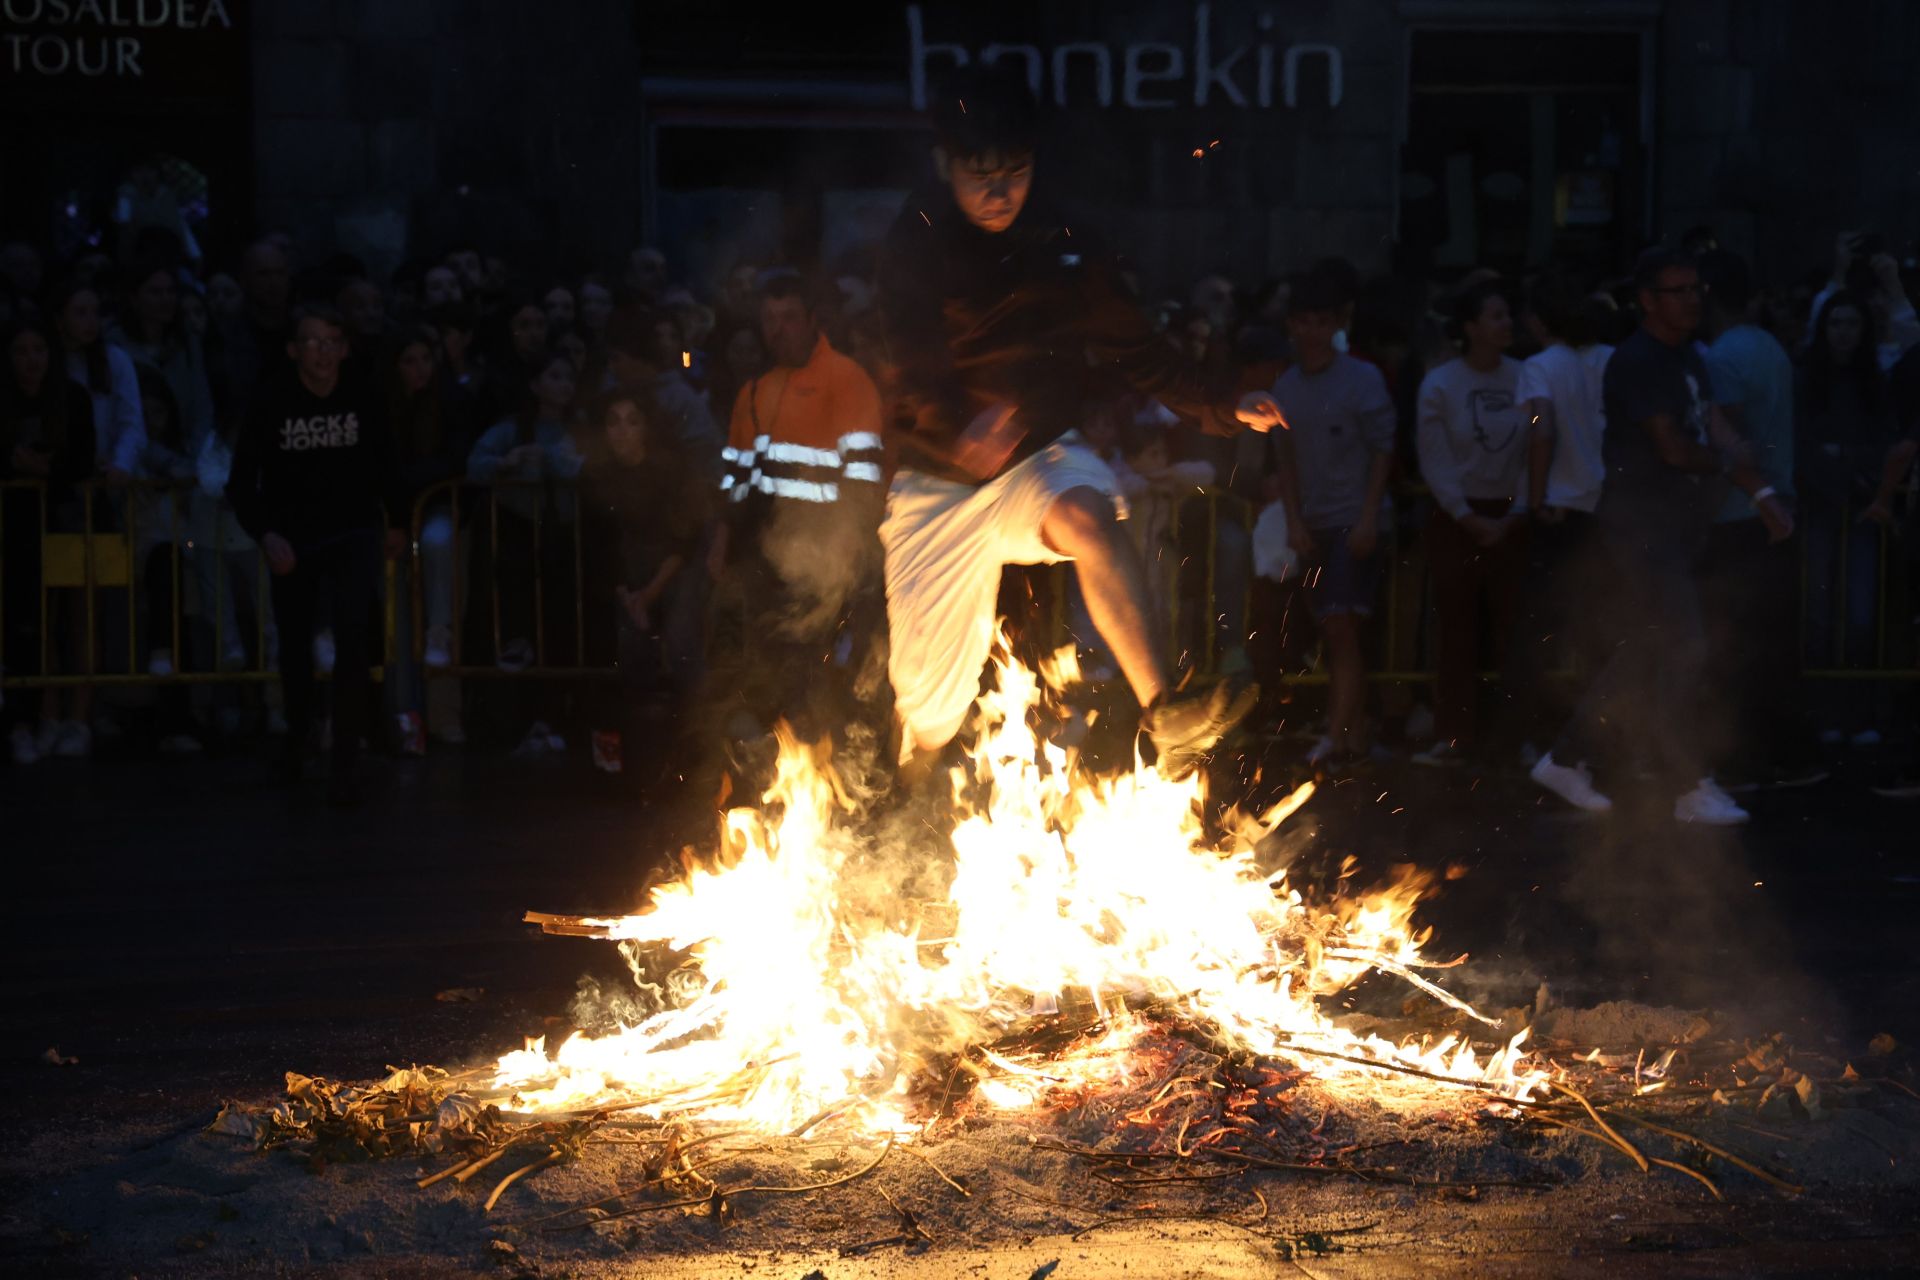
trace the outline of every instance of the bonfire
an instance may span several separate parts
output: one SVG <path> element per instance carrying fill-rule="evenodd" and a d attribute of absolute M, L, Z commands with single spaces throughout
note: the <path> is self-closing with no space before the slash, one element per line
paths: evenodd
<path fill-rule="evenodd" d="M 1095 1176 L 1122 1188 L 1223 1177 L 1193 1169 L 1207 1163 L 1436 1187 L 1544 1187 L 1551 1177 L 1451 1181 L 1353 1161 L 1360 1144 L 1329 1147 L 1328 1116 L 1388 1100 L 1394 1114 L 1464 1115 L 1584 1136 L 1649 1173 L 1669 1169 L 1720 1195 L 1716 1174 L 1734 1167 L 1783 1192 L 1799 1188 L 1755 1162 L 1664 1121 L 1708 1108 L 1819 1114 L 1823 1097 L 1855 1103 L 1870 1085 L 1850 1066 L 1802 1070 L 1779 1042 L 1708 1044 L 1706 1023 L 1669 1037 L 1664 1051 L 1543 1058 L 1529 1050 L 1525 1010 L 1488 1017 L 1429 976 L 1466 958 L 1433 959 L 1414 913 L 1436 878 L 1409 866 L 1361 891 L 1348 861 L 1331 895 L 1307 895 L 1261 852 L 1313 790 L 1307 783 L 1262 812 L 1216 811 L 1200 775 L 1173 779 L 1144 763 L 1101 777 L 1050 736 L 1076 677 L 1070 650 L 1035 671 L 1003 654 L 977 708 L 971 752 L 945 779 L 952 805 L 934 883 L 878 838 L 825 750 L 783 735 L 775 776 L 758 805 L 724 813 L 717 848 L 650 890 L 644 910 L 621 916 L 527 915 L 548 932 L 604 939 L 621 949 L 635 984 L 613 1027 L 527 1045 L 464 1073 L 407 1066 L 366 1087 L 289 1074 L 286 1099 L 266 1109 L 229 1104 L 211 1128 L 324 1161 L 395 1153 L 446 1157 L 421 1186 L 494 1172 L 488 1211 L 517 1179 L 581 1156 L 588 1141 L 649 1150 L 641 1178 L 613 1195 L 520 1223 L 545 1231 L 578 1229 L 638 1212 L 703 1206 L 727 1221 L 738 1196 L 814 1192 L 865 1176 L 895 1150 L 909 1151 L 962 1198 L 972 1194 L 928 1155 L 959 1126 L 1031 1121 L 1023 1142 L 1126 1174 Z M 802 1154 L 816 1141 L 876 1151 L 856 1170 L 821 1181 L 723 1183 L 700 1171 L 756 1151 Z M 1431 1030 L 1390 1038 L 1333 1015 L 1329 1006 L 1371 974 L 1411 985 Z M 1656 1133 L 1679 1160 L 1644 1149 Z"/>
<path fill-rule="evenodd" d="M 1525 1028 L 1502 1028 L 1430 982 L 1414 908 L 1433 878 L 1405 867 L 1388 887 L 1310 905 L 1281 872 L 1262 869 L 1257 847 L 1312 794 L 1310 782 L 1258 815 L 1230 812 L 1211 836 L 1202 774 L 1176 780 L 1140 763 L 1116 776 L 1094 777 L 1040 731 L 1060 717 L 1059 697 L 1076 676 L 1069 649 L 1037 673 L 1005 655 L 977 706 L 975 742 L 966 766 L 952 770 L 951 882 L 944 902 L 894 901 L 893 918 L 870 912 L 871 893 L 848 894 L 849 876 L 887 875 L 885 850 L 874 859 L 832 772 L 813 747 L 783 735 L 776 776 L 760 806 L 726 813 L 717 858 L 654 890 L 644 912 L 612 918 L 531 918 L 615 941 L 664 1008 L 609 1035 L 576 1034 L 551 1051 L 542 1039 L 500 1059 L 494 1082 L 533 1114 L 616 1106 L 649 1116 L 723 1121 L 785 1134 L 829 1123 L 909 1137 L 939 1117 L 957 1064 L 974 1104 L 1012 1110 L 1131 1081 L 1130 1050 L 1153 1026 L 1173 1023 L 1204 1032 L 1222 1046 L 1330 1077 L 1361 1080 L 1386 1068 L 1414 1068 L 1427 1082 L 1524 1102 L 1546 1077 L 1524 1054 Z M 1489 1049 L 1450 1033 L 1434 1043 L 1398 1043 L 1341 1030 L 1320 1003 L 1375 970 L 1397 975 L 1499 1034 Z M 1088 1034 L 1048 1052 L 1000 1051 L 1070 1004 L 1089 1009 Z M 665 990 L 648 981 L 651 960 L 666 952 L 684 959 Z"/>

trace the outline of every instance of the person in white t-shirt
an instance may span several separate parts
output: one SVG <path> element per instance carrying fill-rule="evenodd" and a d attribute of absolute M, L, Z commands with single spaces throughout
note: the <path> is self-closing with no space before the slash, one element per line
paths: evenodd
<path fill-rule="evenodd" d="M 1484 597 L 1492 617 L 1495 637 L 1503 644 L 1512 629 L 1524 567 L 1525 527 L 1516 503 L 1528 455 L 1528 424 L 1519 399 L 1521 364 L 1504 354 L 1514 338 L 1511 308 L 1498 281 L 1485 281 L 1468 288 L 1455 304 L 1454 321 L 1463 354 L 1430 370 L 1419 389 L 1416 438 L 1422 474 L 1432 492 L 1435 509 L 1426 530 L 1436 615 L 1435 743 L 1412 758 L 1417 764 L 1458 764 L 1474 745 L 1481 604 Z"/>
<path fill-rule="evenodd" d="M 1530 425 L 1527 470 L 1527 508 L 1532 522 L 1519 613 L 1502 679 L 1508 709 L 1504 735 L 1529 767 L 1538 753 L 1533 744 L 1551 737 L 1554 726 L 1543 723 L 1547 676 L 1564 644 L 1587 659 L 1585 668 L 1596 669 L 1606 642 L 1601 610 L 1591 607 L 1608 570 L 1592 526 L 1605 474 L 1601 451 L 1605 420 L 1601 386 L 1613 348 L 1598 339 L 1609 319 L 1582 281 L 1566 273 L 1550 273 L 1534 283 L 1525 322 L 1543 348 L 1523 363 L 1519 394 Z"/>

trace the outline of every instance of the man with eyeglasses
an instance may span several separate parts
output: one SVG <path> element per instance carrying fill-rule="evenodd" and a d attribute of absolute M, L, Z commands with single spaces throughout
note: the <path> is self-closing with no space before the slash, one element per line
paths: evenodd
<path fill-rule="evenodd" d="M 1627 746 L 1646 753 L 1666 784 L 1675 789 L 1674 816 L 1680 822 L 1730 826 L 1750 816 L 1716 785 L 1707 771 L 1698 702 L 1707 651 L 1694 567 L 1729 480 L 1747 497 L 1773 542 L 1791 536 L 1792 516 L 1714 400 L 1707 367 L 1691 340 L 1701 324 L 1704 292 L 1693 260 L 1673 250 L 1656 248 L 1643 253 L 1633 273 L 1643 316 L 1641 327 L 1616 348 L 1604 375 L 1603 487 L 1595 521 L 1622 583 L 1618 606 L 1627 612 L 1621 641 L 1584 696 L 1559 738 L 1531 772 L 1534 780 L 1582 810 L 1605 812 L 1613 802 L 1595 788 L 1585 762 L 1598 756 L 1605 736 L 1623 726 L 1640 740 Z"/>
<path fill-rule="evenodd" d="M 272 573 L 271 590 L 289 732 L 282 766 L 288 781 L 298 781 L 312 721 L 315 676 L 311 656 L 315 627 L 323 617 L 332 627 L 336 653 L 331 684 L 332 741 L 328 802 L 342 808 L 358 800 L 354 772 L 365 721 L 383 538 L 390 558 L 404 550 L 408 502 L 379 395 L 346 361 L 346 331 L 340 316 L 329 308 L 305 307 L 296 311 L 286 353 L 292 368 L 264 385 L 241 429 L 226 493 L 241 526 L 257 541 Z"/>

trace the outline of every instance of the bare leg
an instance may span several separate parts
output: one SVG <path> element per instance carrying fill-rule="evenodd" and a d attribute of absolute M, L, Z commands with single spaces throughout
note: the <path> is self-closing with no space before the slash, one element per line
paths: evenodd
<path fill-rule="evenodd" d="M 1169 687 L 1166 666 L 1152 639 L 1151 608 L 1145 572 L 1133 543 L 1119 527 L 1111 498 L 1085 485 L 1060 495 L 1050 506 L 1042 522 L 1042 538 L 1052 551 L 1072 559 L 1093 623 L 1109 647 L 1143 708 L 1152 705 Z"/>
<path fill-rule="evenodd" d="M 1351 613 L 1336 613 L 1325 618 L 1322 625 L 1326 646 L 1329 677 L 1329 701 L 1328 734 L 1336 750 L 1358 751 L 1364 749 L 1364 709 L 1365 675 L 1359 640 L 1359 619 Z"/>

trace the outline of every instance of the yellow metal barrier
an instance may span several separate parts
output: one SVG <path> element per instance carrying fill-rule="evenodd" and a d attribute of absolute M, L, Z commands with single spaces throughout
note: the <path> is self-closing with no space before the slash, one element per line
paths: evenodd
<path fill-rule="evenodd" d="M 214 518 L 212 545 L 197 545 L 180 517 L 187 484 L 144 482 L 115 487 L 96 480 L 70 487 L 79 509 L 78 528 L 53 528 L 45 481 L 0 480 L 0 530 L 15 530 L 14 503 L 29 502 L 38 509 L 37 599 L 36 672 L 0 671 L 0 687 L 260 681 L 276 678 L 266 659 L 270 576 L 262 553 L 252 550 L 250 571 L 255 617 L 252 658 L 244 668 L 222 666 L 229 573 L 228 518 Z M 583 515 L 574 484 L 507 480 L 483 483 L 460 478 L 433 485 L 417 496 L 411 514 L 410 582 L 403 600 L 394 566 L 388 565 L 384 593 L 383 657 L 388 664 L 399 659 L 400 610 L 405 607 L 411 623 L 406 655 L 431 677 L 600 677 L 613 669 L 588 664 Z M 464 625 L 471 603 L 460 561 L 460 530 L 474 490 L 482 490 L 488 561 L 486 618 L 495 656 L 502 648 L 500 560 L 501 497 L 523 490 L 536 495 L 530 515 L 514 513 L 531 527 L 532 664 L 520 671 L 466 660 Z M 1167 533 L 1177 548 L 1195 520 L 1204 521 L 1202 618 L 1181 611 L 1193 596 L 1173 587 L 1167 624 L 1176 652 L 1182 635 L 1198 638 L 1191 662 L 1204 675 L 1217 671 L 1221 581 L 1218 534 L 1224 519 L 1251 535 L 1254 510 L 1247 501 L 1207 488 L 1177 501 Z M 1804 676 L 1823 679 L 1912 679 L 1920 676 L 1909 637 L 1892 644 L 1895 627 L 1910 626 L 1914 602 L 1897 590 L 1892 568 L 1899 545 L 1880 529 L 1873 664 L 1859 667 L 1803 666 Z M 420 539 L 428 516 L 444 507 L 454 530 L 450 666 L 425 670 L 427 605 Z M 165 638 L 176 659 L 171 674 L 152 675 L 140 660 L 142 548 L 166 545 L 172 602 Z M 213 628 L 214 669 L 189 671 L 183 647 L 187 606 L 182 550 L 212 554 L 211 598 L 196 602 Z M 1401 600 L 1402 532 L 1388 533 L 1381 554 L 1388 556 L 1379 651 L 1390 656 L 1405 652 Z M 83 592 L 79 670 L 54 672 L 51 593 Z M 103 671 L 101 597 L 124 600 L 127 652 L 124 670 Z M 556 588 L 571 599 L 571 653 L 549 653 L 548 600 Z M 1845 537 L 1855 513 L 1843 512 L 1834 649 L 1844 653 L 1847 638 Z M 557 588 L 546 580 L 551 523 L 570 541 L 568 582 Z M 8 575 L 24 571 L 18 557 L 0 546 L 0 635 L 7 635 Z M 140 527 L 141 499 L 163 502 L 168 515 L 164 537 Z M 1378 682 L 1430 681 L 1430 670 L 1396 668 L 1390 660 L 1371 675 Z M 564 493 L 572 518 L 553 519 L 545 497 Z M 1065 639 L 1064 590 L 1055 590 L 1056 641 Z M 1814 571 L 1802 558 L 1802 601 Z M 1318 682 L 1317 672 L 1285 677 L 1294 682 Z"/>

